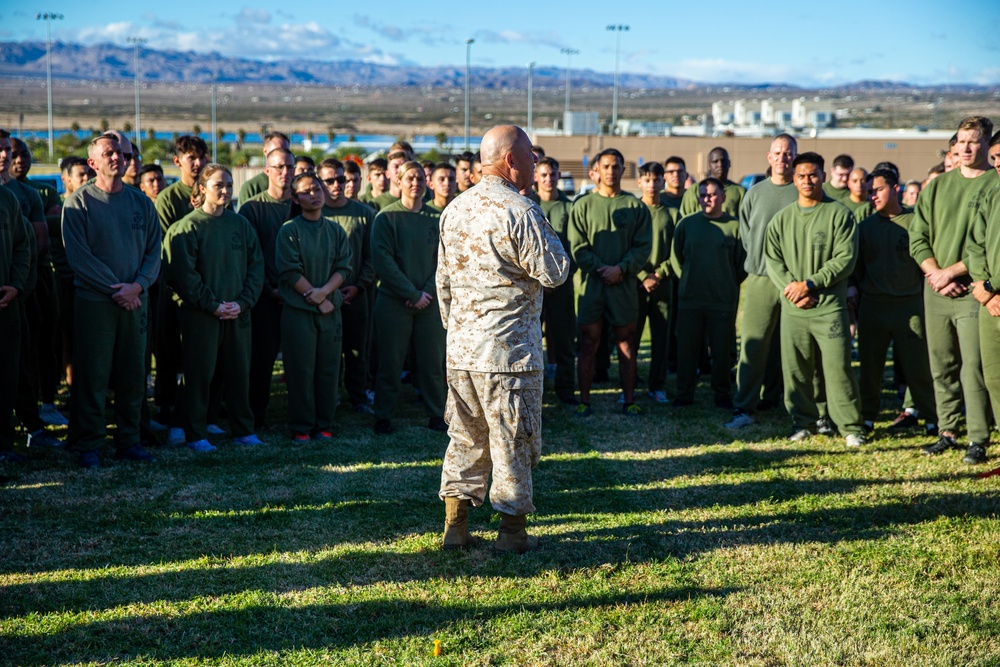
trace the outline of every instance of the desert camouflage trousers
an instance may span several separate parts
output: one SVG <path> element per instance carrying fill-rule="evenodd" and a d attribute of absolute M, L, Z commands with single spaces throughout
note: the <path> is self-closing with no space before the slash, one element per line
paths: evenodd
<path fill-rule="evenodd" d="M 541 419 L 543 376 L 541 371 L 524 373 L 486 373 L 459 370 L 448 368 L 448 391 L 445 413 L 450 441 L 444 458 L 440 498 L 453 497 L 470 500 L 477 507 L 484 503 L 489 475 L 493 477 L 489 500 L 495 511 L 512 515 L 525 515 L 535 510 L 532 500 L 532 469 L 537 465 L 541 451 Z"/>

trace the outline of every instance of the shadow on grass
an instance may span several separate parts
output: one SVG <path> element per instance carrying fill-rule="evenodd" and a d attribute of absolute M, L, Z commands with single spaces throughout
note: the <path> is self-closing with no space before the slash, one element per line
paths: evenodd
<path fill-rule="evenodd" d="M 0 649 L 11 664 L 39 665 L 82 660 L 107 663 L 133 659 L 156 660 L 209 659 L 305 649 L 344 649 L 377 641 L 446 632 L 452 624 L 472 622 L 479 628 L 511 616 L 583 611 L 664 602 L 685 602 L 701 598 L 724 598 L 737 590 L 684 587 L 675 589 L 631 594 L 606 594 L 572 598 L 566 601 L 540 602 L 524 599 L 496 605 L 478 605 L 464 602 L 444 605 L 404 600 L 385 600 L 340 604 L 320 604 L 305 606 L 275 606 L 271 600 L 242 609 L 188 614 L 180 617 L 130 616 L 109 621 L 84 623 L 53 634 L 0 637 Z"/>

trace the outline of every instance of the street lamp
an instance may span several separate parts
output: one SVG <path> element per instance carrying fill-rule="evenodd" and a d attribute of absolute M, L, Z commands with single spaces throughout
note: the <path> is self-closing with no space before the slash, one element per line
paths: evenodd
<path fill-rule="evenodd" d="M 527 128 L 529 135 L 532 133 L 533 124 L 532 107 L 533 81 L 533 70 L 535 66 L 536 62 L 530 62 L 528 65 L 528 94 L 527 98 L 528 102 Z"/>
<path fill-rule="evenodd" d="M 147 43 L 149 39 L 138 37 L 130 37 L 126 40 L 134 46 L 134 62 L 135 84 L 135 134 L 136 152 L 141 154 L 141 144 L 142 138 L 140 124 L 140 83 L 139 60 L 139 50 L 141 45 Z"/>
<path fill-rule="evenodd" d="M 468 151 L 470 147 L 469 126 L 470 102 L 470 85 L 471 45 L 476 41 L 470 37 L 465 40 L 467 46 L 465 80 L 465 124 L 464 128 L 465 140 L 465 150 Z"/>
<path fill-rule="evenodd" d="M 580 53 L 580 50 L 569 48 L 562 48 L 560 52 L 567 56 L 566 80 L 565 89 L 565 114 L 570 114 L 570 90 L 571 80 L 570 76 L 571 70 L 571 57 Z"/>
<path fill-rule="evenodd" d="M 52 20 L 62 20 L 64 16 L 58 13 L 45 12 L 36 14 L 36 20 L 46 20 L 46 42 L 47 64 L 47 98 L 48 120 L 48 147 L 49 161 L 53 163 L 54 157 L 54 136 L 52 102 L 52 84 L 51 61 L 51 45 L 50 26 Z"/>
<path fill-rule="evenodd" d="M 611 128 L 611 133 L 614 134 L 616 129 L 618 116 L 618 88 L 619 70 L 620 48 L 620 40 L 621 32 L 627 31 L 631 28 L 627 25 L 608 25 L 606 30 L 616 32 L 616 48 L 614 76 L 613 95 L 613 108 Z"/>
<path fill-rule="evenodd" d="M 213 73 L 211 92 L 211 106 L 212 128 L 212 162 L 217 164 L 217 145 L 218 139 L 217 116 L 217 76 Z"/>

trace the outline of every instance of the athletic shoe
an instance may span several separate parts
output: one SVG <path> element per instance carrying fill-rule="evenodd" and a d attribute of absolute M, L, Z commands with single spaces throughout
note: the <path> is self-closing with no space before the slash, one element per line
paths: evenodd
<path fill-rule="evenodd" d="M 58 439 L 43 429 L 40 429 L 29 434 L 27 441 L 27 447 L 42 447 L 55 448 L 63 446 L 64 442 Z"/>
<path fill-rule="evenodd" d="M 865 436 L 856 434 L 848 434 L 846 437 L 846 443 L 845 443 L 848 448 L 858 448 L 868 443 Z"/>
<path fill-rule="evenodd" d="M 433 431 L 446 433 L 448 430 L 448 426 L 446 422 L 440 417 L 431 417 L 428 421 L 427 427 Z"/>
<path fill-rule="evenodd" d="M 178 427 L 173 427 L 168 430 L 167 445 L 174 446 L 178 446 L 184 444 L 186 440 L 186 437 L 183 429 Z"/>
<path fill-rule="evenodd" d="M 736 410 L 730 420 L 724 424 L 725 428 L 733 430 L 739 429 L 752 424 L 755 422 L 754 416 L 749 413 L 742 410 Z"/>
<path fill-rule="evenodd" d="M 831 421 L 828 417 L 822 417 L 816 421 L 817 434 L 830 437 L 836 435 L 836 430 Z"/>
<path fill-rule="evenodd" d="M 984 463 L 987 461 L 986 448 L 985 444 L 972 442 L 970 444 L 966 453 L 962 460 L 964 463 L 972 465 Z"/>
<path fill-rule="evenodd" d="M 656 390 L 647 392 L 648 396 L 655 402 L 662 405 L 666 405 L 670 403 L 668 398 L 663 390 Z"/>
<path fill-rule="evenodd" d="M 925 431 L 928 436 L 938 436 L 938 425 L 930 423 L 925 423 Z"/>
<path fill-rule="evenodd" d="M 159 432 L 168 430 L 168 426 L 156 420 L 151 418 L 149 421 L 149 430 L 155 432 Z"/>
<path fill-rule="evenodd" d="M 215 451 L 217 448 L 205 439 L 201 439 L 199 440 L 186 443 L 186 445 L 195 452 L 204 453 Z"/>
<path fill-rule="evenodd" d="M 310 442 L 311 438 L 308 434 L 300 433 L 296 433 L 291 436 L 292 443 L 297 444 L 306 444 Z"/>
<path fill-rule="evenodd" d="M 795 442 L 801 441 L 813 436 L 815 434 L 807 429 L 799 429 L 790 436 L 789 439 L 790 441 Z"/>
<path fill-rule="evenodd" d="M 634 403 L 624 405 L 623 410 L 623 414 L 627 416 L 641 416 L 644 412 L 642 408 Z"/>
<path fill-rule="evenodd" d="M 237 437 L 233 439 L 233 442 L 238 445 L 245 446 L 258 446 L 267 444 L 259 438 L 256 434 L 251 434 L 246 436 Z"/>
<path fill-rule="evenodd" d="M 44 403 L 40 405 L 39 415 L 42 421 L 49 425 L 58 426 L 65 426 L 69 423 L 67 418 L 58 410 L 54 404 L 50 403 Z"/>
<path fill-rule="evenodd" d="M 78 459 L 78 466 L 85 469 L 98 468 L 102 466 L 100 457 L 97 451 L 87 451 L 85 452 L 81 452 Z"/>
<path fill-rule="evenodd" d="M 918 418 L 911 413 L 903 411 L 893 421 L 888 428 L 892 432 L 906 429 L 918 426 L 919 422 Z"/>
<path fill-rule="evenodd" d="M 576 407 L 574 411 L 574 416 L 579 417 L 589 417 L 593 415 L 593 410 L 590 405 L 583 403 L 579 403 Z"/>
<path fill-rule="evenodd" d="M 387 435 L 392 434 L 394 430 L 389 419 L 376 419 L 374 426 L 374 432 L 378 435 Z"/>
<path fill-rule="evenodd" d="M 206 430 L 208 434 L 213 435 L 223 435 L 227 432 L 216 424 L 208 424 Z"/>
<path fill-rule="evenodd" d="M 141 443 L 137 443 L 126 449 L 116 452 L 116 458 L 120 460 L 127 460 L 143 462 L 155 462 L 156 458 L 147 452 Z"/>
<path fill-rule="evenodd" d="M 333 438 L 333 434 L 329 431 L 319 431 L 313 435 L 313 439 L 317 441 L 331 441 Z"/>
<path fill-rule="evenodd" d="M 960 447 L 953 437 L 942 434 L 934 444 L 928 445 L 921 448 L 921 452 L 926 455 L 938 455 L 950 449 L 960 449 Z"/>

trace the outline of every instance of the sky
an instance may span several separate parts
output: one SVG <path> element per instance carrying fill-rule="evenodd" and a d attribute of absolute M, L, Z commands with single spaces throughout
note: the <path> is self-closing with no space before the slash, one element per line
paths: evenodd
<path fill-rule="evenodd" d="M 704 83 L 784 83 L 817 88 L 869 79 L 901 81 L 917 84 L 1000 84 L 1000 4 L 995 0 L 922 0 L 861 2 L 715 1 L 595 2 L 591 0 L 535 1 L 509 0 L 495 5 L 477 0 L 461 3 L 385 1 L 380 4 L 334 0 L 313 0 L 213 3 L 179 0 L 156 3 L 91 0 L 85 3 L 48 0 L 34 4 L 4 0 L 0 5 L 0 41 L 44 41 L 46 23 L 35 19 L 39 11 L 62 13 L 65 19 L 52 22 L 52 39 L 85 44 L 114 43 L 125 45 L 129 36 L 146 38 L 151 49 L 208 52 L 259 59 L 361 60 L 385 65 L 464 66 L 467 37 L 475 40 L 471 47 L 472 66 L 567 66 L 611 73 L 615 69 L 616 38 L 620 37 L 620 71 L 678 77 Z M 608 31 L 608 25 L 628 26 L 628 31 Z M 561 52 L 566 48 L 580 51 L 569 57 Z"/>

